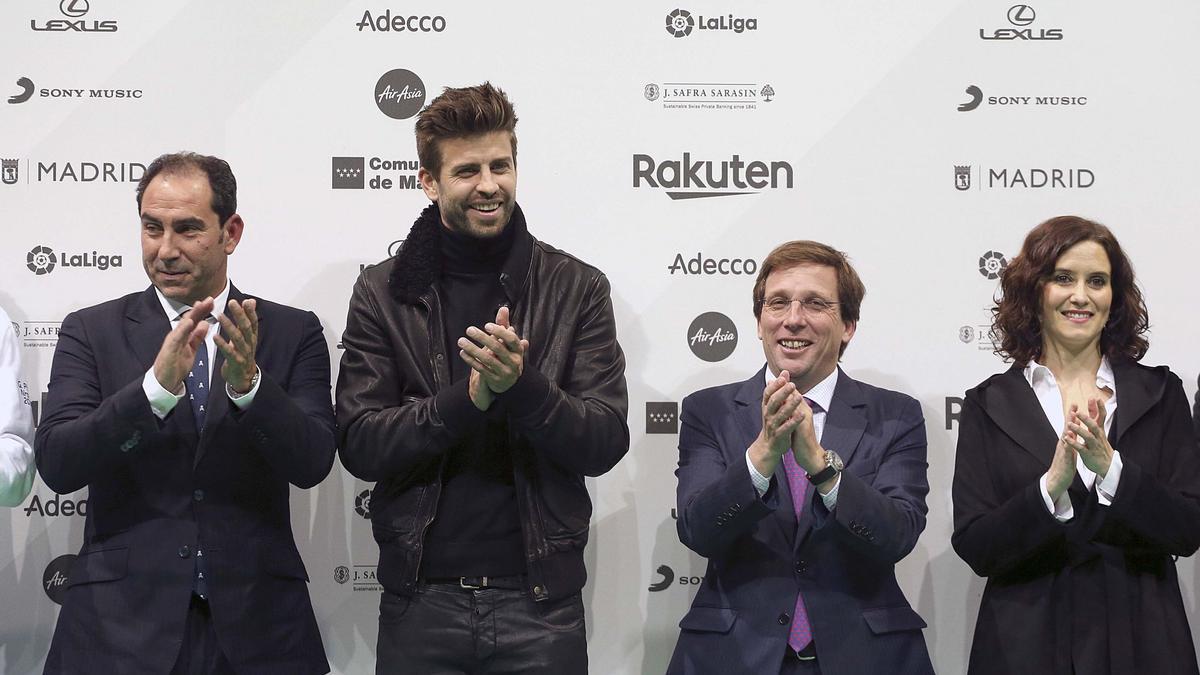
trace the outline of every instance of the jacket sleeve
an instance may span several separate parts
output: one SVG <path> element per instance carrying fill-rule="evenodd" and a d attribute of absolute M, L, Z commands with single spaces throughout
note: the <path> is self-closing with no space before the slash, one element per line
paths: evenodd
<path fill-rule="evenodd" d="M 744 457 L 745 448 L 734 449 L 737 460 L 727 461 L 711 424 L 713 416 L 693 395 L 683 401 L 680 417 L 679 460 L 677 471 L 677 530 L 682 543 L 697 553 L 708 558 L 719 558 L 727 554 L 738 541 L 751 533 L 757 522 L 774 511 L 779 502 L 778 491 L 773 480 L 766 494 L 760 498 L 750 476 Z"/>
<path fill-rule="evenodd" d="M 1006 466 L 992 464 L 989 449 L 992 440 L 1000 438 L 1003 432 L 991 424 L 972 391 L 967 393 L 961 415 L 952 488 L 954 523 L 952 546 L 961 558 L 980 576 L 986 577 L 1003 574 L 1052 549 L 1065 546 L 1068 524 L 1059 523 L 1044 505 L 1037 479 L 1014 494 L 998 494 L 993 474 L 1006 471 Z"/>
<path fill-rule="evenodd" d="M 260 369 L 260 384 L 253 403 L 243 412 L 231 404 L 229 408 L 236 427 L 263 456 L 278 474 L 299 488 L 309 488 L 321 482 L 331 470 L 336 447 L 334 412 L 331 404 L 329 354 L 319 319 L 312 312 L 306 312 L 296 350 L 292 358 L 287 391 L 267 372 Z"/>
<path fill-rule="evenodd" d="M 509 407 L 511 421 L 536 451 L 569 471 L 588 476 L 598 476 L 610 470 L 628 451 L 630 440 L 626 417 L 628 408 L 626 383 L 624 375 L 625 362 L 617 337 L 609 284 L 603 274 L 597 274 L 590 282 L 581 302 L 581 308 L 572 343 L 566 346 L 570 354 L 561 384 L 552 381 L 531 368 L 526 368 L 517 384 L 502 396 Z M 545 394 L 529 395 L 540 390 Z"/>
<path fill-rule="evenodd" d="M 1163 408 L 1162 427 L 1156 434 L 1160 447 L 1157 453 L 1159 459 L 1158 466 L 1152 469 L 1139 464 L 1136 458 L 1141 454 L 1133 447 L 1128 454 L 1122 452 L 1123 466 L 1116 497 L 1108 508 L 1108 515 L 1137 535 L 1141 546 L 1149 545 L 1164 554 L 1190 557 L 1200 546 L 1200 452 L 1193 432 L 1186 394 L 1178 377 L 1171 373 L 1160 404 Z"/>
<path fill-rule="evenodd" d="M 913 549 L 926 524 L 928 484 L 927 441 L 923 415 L 918 401 L 909 399 L 905 407 L 894 422 L 895 430 L 887 444 L 874 477 L 869 482 L 848 471 L 842 472 L 836 507 L 830 515 L 818 496 L 813 502 L 816 513 L 826 513 L 849 533 L 854 546 L 864 554 L 890 564 L 898 562 Z"/>
<path fill-rule="evenodd" d="M 154 415 L 142 387 L 140 374 L 111 395 L 102 398 L 96 358 L 86 325 L 77 312 L 65 317 L 60 329 L 48 387 L 46 405 L 36 432 L 34 447 L 38 470 L 45 484 L 59 494 L 71 493 L 88 485 L 99 475 L 126 462 L 134 461 L 162 430 L 162 424 Z"/>
<path fill-rule="evenodd" d="M 22 502 L 31 490 L 34 470 L 32 445 L 33 433 L 31 410 L 26 395 L 19 387 L 20 345 L 6 314 L 0 309 L 0 506 L 15 506 Z"/>
<path fill-rule="evenodd" d="M 365 481 L 377 481 L 387 478 L 401 479 L 439 459 L 483 413 L 460 401 L 465 393 L 446 390 L 433 395 L 419 395 L 421 383 L 408 381 L 412 373 L 430 365 L 413 361 L 422 350 L 414 349 L 401 356 L 394 350 L 381 315 L 380 302 L 366 276 L 361 274 L 353 291 L 342 341 L 344 347 L 336 389 L 337 412 L 339 423 L 339 452 L 343 465 L 353 475 Z M 456 404 L 437 406 L 439 397 L 444 404 L 453 400 Z"/>

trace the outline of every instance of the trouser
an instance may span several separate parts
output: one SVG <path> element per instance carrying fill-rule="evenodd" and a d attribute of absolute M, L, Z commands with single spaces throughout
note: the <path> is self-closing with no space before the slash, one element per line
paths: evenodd
<path fill-rule="evenodd" d="M 183 640 L 177 661 L 171 671 L 171 675 L 234 675 L 234 671 L 222 652 L 217 641 L 208 602 L 192 594 L 186 620 Z"/>
<path fill-rule="evenodd" d="M 402 596 L 384 591 L 381 596 L 376 675 L 394 675 L 410 673 L 449 675 L 517 674 L 540 675 L 588 675 L 583 603 L 580 592 L 558 600 L 534 602 L 525 591 L 492 588 L 468 589 L 455 584 L 425 584 L 412 596 Z"/>

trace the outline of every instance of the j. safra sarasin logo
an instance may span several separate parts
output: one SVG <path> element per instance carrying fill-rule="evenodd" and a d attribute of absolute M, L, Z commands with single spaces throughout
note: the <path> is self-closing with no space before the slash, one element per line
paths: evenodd
<path fill-rule="evenodd" d="M 740 34 L 746 31 L 758 30 L 758 19 L 754 17 L 742 17 L 731 14 L 714 16 L 694 15 L 686 9 L 676 8 L 666 15 L 666 31 L 676 38 L 682 38 L 691 35 L 695 30 L 720 31 L 728 31 Z"/>

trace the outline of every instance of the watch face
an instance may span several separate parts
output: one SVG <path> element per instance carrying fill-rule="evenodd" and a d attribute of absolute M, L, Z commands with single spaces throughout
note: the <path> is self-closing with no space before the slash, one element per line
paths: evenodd
<path fill-rule="evenodd" d="M 844 465 L 843 461 L 838 454 L 832 451 L 827 451 L 825 457 L 827 465 L 832 467 L 839 472 L 844 469 Z"/>

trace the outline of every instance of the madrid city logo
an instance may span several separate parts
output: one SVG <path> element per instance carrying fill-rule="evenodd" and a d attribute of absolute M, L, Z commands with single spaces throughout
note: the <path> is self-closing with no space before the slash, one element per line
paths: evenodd
<path fill-rule="evenodd" d="M 977 187 L 981 189 L 1016 189 L 1020 190 L 1033 189 L 1088 189 L 1095 185 L 1095 172 L 1089 168 L 1025 167 L 973 167 L 973 165 L 954 165 L 954 185 L 956 190 L 965 191 L 971 189 L 973 174 L 978 177 Z"/>
<path fill-rule="evenodd" d="M 56 19 L 48 20 L 40 24 L 37 19 L 30 19 L 30 26 L 32 30 L 40 32 L 60 32 L 109 33 L 118 31 L 117 20 L 95 20 L 89 21 L 84 18 L 90 10 L 89 0 L 61 0 L 59 4 L 59 11 L 67 19 Z"/>
<path fill-rule="evenodd" d="M 1003 271 L 1008 267 L 1008 259 L 1000 252 L 990 250 L 981 255 L 978 261 L 978 272 L 987 279 L 992 280 L 998 279 Z"/>
<path fill-rule="evenodd" d="M 1000 40 L 1004 41 L 1019 40 L 1035 41 L 1042 40 L 1062 40 L 1064 36 L 1062 28 L 1041 28 L 1036 30 L 1029 27 L 1037 20 L 1037 14 L 1032 6 L 1024 4 L 1018 4 L 1010 7 L 1006 14 L 1008 22 L 1016 28 L 1000 28 L 989 31 L 983 28 L 979 28 L 979 38 L 986 40 Z"/>
<path fill-rule="evenodd" d="M 0 159 L 0 180 L 5 184 L 11 185 L 17 183 L 19 178 L 19 159 Z"/>
<path fill-rule="evenodd" d="M 94 250 L 88 253 L 57 254 L 51 246 L 39 245 L 31 249 L 26 255 L 26 267 L 36 275 L 41 276 L 49 274 L 58 267 L 67 268 L 92 268 L 99 271 L 105 271 L 111 268 L 118 268 L 123 266 L 122 255 L 101 254 Z"/>
<path fill-rule="evenodd" d="M 731 31 L 739 34 L 749 30 L 758 30 L 758 18 L 736 17 L 732 14 L 715 17 L 706 17 L 702 15 L 693 16 L 691 12 L 677 7 L 666 15 L 665 24 L 666 31 L 675 38 L 682 38 L 691 35 L 694 30 L 725 31 Z"/>

